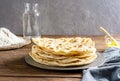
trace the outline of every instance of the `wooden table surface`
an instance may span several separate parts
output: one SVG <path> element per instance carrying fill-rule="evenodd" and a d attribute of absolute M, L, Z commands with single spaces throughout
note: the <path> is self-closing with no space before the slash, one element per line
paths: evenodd
<path fill-rule="evenodd" d="M 31 49 L 32 44 L 25 46 L 21 48 L 12 50 L 4 51 L 0 51 L 0 81 L 81 81 L 82 77 L 82 70 L 72 71 L 59 71 L 47 70 L 38 68 L 31 66 L 26 63 L 24 57 L 28 54 Z M 104 37 L 102 36 L 91 36 L 91 37 L 96 43 L 96 47 L 98 52 L 99 51 L 101 52 L 105 50 L 106 48 L 104 40 Z M 120 36 L 116 36 L 117 39 L 120 39 Z M 56 36 L 49 36 L 52 37 L 56 37 Z M 57 37 L 61 37 L 62 36 L 58 36 Z"/>

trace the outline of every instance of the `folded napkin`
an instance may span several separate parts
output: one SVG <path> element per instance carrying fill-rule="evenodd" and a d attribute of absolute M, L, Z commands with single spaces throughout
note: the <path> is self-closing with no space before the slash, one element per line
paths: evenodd
<path fill-rule="evenodd" d="M 82 81 L 120 81 L 120 48 L 112 47 L 110 48 L 109 48 L 106 50 L 105 50 L 103 54 L 106 59 L 107 59 L 105 63 L 101 66 L 95 67 L 91 67 L 86 70 L 83 70 L 83 76 Z"/>

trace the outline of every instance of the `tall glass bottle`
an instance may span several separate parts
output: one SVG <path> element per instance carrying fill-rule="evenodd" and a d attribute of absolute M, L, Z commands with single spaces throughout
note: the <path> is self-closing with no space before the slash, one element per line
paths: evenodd
<path fill-rule="evenodd" d="M 38 11 L 38 3 L 25 3 L 25 10 L 23 14 L 23 37 L 29 38 L 40 37 L 40 13 Z"/>

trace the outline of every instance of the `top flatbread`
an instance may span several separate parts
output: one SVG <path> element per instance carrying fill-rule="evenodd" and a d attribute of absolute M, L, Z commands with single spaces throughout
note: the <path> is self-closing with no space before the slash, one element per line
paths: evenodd
<path fill-rule="evenodd" d="M 94 51 L 94 52 L 96 51 L 95 46 L 94 40 L 93 42 L 91 39 L 92 38 L 83 38 L 79 37 L 76 37 L 72 38 L 55 38 L 57 39 L 53 38 L 34 38 L 31 40 L 43 50 L 47 52 L 53 53 L 54 54 L 63 55 L 70 54 L 68 55 L 73 54 L 80 54 L 84 52 L 90 53 Z"/>

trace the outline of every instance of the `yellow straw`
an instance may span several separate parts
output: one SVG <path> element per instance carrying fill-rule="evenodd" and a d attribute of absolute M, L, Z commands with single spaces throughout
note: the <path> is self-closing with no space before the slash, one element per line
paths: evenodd
<path fill-rule="evenodd" d="M 100 27 L 101 31 L 105 33 L 115 44 L 115 45 L 119 47 L 119 43 L 106 31 L 103 27 Z"/>

